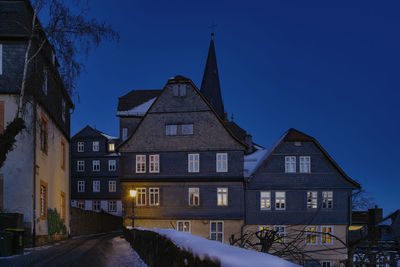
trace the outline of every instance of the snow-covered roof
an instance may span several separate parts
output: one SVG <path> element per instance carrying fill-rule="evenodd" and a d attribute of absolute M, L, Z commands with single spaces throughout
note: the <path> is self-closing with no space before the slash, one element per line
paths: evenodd
<path fill-rule="evenodd" d="M 256 146 L 255 145 L 256 150 L 252 153 L 244 156 L 244 176 L 249 178 L 265 159 L 268 155 L 270 150 Z"/>
<path fill-rule="evenodd" d="M 157 97 L 155 97 L 151 99 L 129 110 L 118 111 L 117 114 L 119 116 L 144 116 Z"/>
<path fill-rule="evenodd" d="M 391 226 L 392 224 L 392 219 L 393 218 L 389 217 L 388 218 L 384 220 L 379 223 L 378 222 L 378 226 Z"/>
<path fill-rule="evenodd" d="M 118 139 L 118 137 L 111 136 L 103 133 L 99 131 L 101 134 L 102 135 L 105 137 L 110 140 L 113 139 Z"/>
<path fill-rule="evenodd" d="M 258 267 L 264 266 L 287 267 L 296 267 L 297 265 L 273 255 L 268 254 L 232 246 L 216 241 L 210 240 L 184 232 L 180 232 L 172 229 L 159 229 L 155 228 L 151 229 L 141 228 L 134 228 L 138 230 L 144 230 L 156 232 L 168 238 L 183 250 L 190 252 L 202 259 L 208 258 L 212 260 L 220 261 L 221 267 L 241 267 L 245 266 Z"/>

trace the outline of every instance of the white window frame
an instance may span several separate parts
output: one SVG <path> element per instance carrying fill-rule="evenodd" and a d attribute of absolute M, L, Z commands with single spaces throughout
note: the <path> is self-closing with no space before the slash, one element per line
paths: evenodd
<path fill-rule="evenodd" d="M 149 172 L 152 173 L 159 173 L 160 171 L 159 154 L 151 154 L 153 155 L 149 155 Z"/>
<path fill-rule="evenodd" d="M 198 173 L 200 170 L 200 156 L 197 152 L 196 154 L 188 154 L 188 172 L 191 173 Z"/>
<path fill-rule="evenodd" d="M 309 156 L 300 156 L 299 159 L 299 172 L 302 173 L 311 173 L 311 157 Z"/>
<path fill-rule="evenodd" d="M 62 103 L 61 107 L 62 107 L 61 115 L 63 122 L 65 122 L 66 114 L 66 103 L 64 99 L 62 99 L 62 100 L 61 104 Z"/>
<path fill-rule="evenodd" d="M 307 191 L 307 209 L 317 209 L 318 207 L 318 192 L 316 191 Z"/>
<path fill-rule="evenodd" d="M 190 233 L 191 231 L 191 222 L 189 221 L 177 221 L 177 229 L 176 229 L 177 231 Z M 186 223 L 187 225 L 187 226 L 185 225 Z M 182 228 L 179 227 L 182 226 Z M 188 230 L 185 230 L 186 229 Z"/>
<path fill-rule="evenodd" d="M 109 180 L 108 187 L 110 188 L 108 188 L 109 190 L 107 191 L 112 192 L 116 192 L 116 189 L 117 185 L 116 180 Z"/>
<path fill-rule="evenodd" d="M 77 152 L 84 152 L 84 142 L 77 142 Z"/>
<path fill-rule="evenodd" d="M 332 262 L 333 261 L 327 260 L 322 260 L 321 263 L 321 267 L 333 267 Z"/>
<path fill-rule="evenodd" d="M 152 206 L 159 206 L 160 204 L 160 189 L 158 188 L 149 188 L 149 205 Z"/>
<path fill-rule="evenodd" d="M 324 226 L 320 226 L 321 238 L 321 244 L 326 245 L 333 245 L 334 237 L 333 239 L 334 231 L 334 226 L 330 226 L 322 225 Z M 329 227 L 331 231 L 328 231 Z M 323 241 L 324 239 L 325 237 L 325 242 Z M 330 242 L 327 241 L 330 240 Z"/>
<path fill-rule="evenodd" d="M 92 171 L 95 172 L 100 172 L 101 167 L 100 164 L 100 160 L 93 160 L 92 163 Z"/>
<path fill-rule="evenodd" d="M 77 172 L 84 172 L 85 170 L 85 161 L 83 160 L 78 160 L 77 163 Z"/>
<path fill-rule="evenodd" d="M 166 136 L 176 136 L 178 133 L 178 125 L 176 124 L 166 124 L 165 127 L 165 132 Z"/>
<path fill-rule="evenodd" d="M 216 172 L 228 172 L 228 153 L 216 153 Z"/>
<path fill-rule="evenodd" d="M 325 209 L 332 209 L 333 207 L 333 191 L 323 191 L 322 194 L 322 208 Z"/>
<path fill-rule="evenodd" d="M 139 206 L 146 206 L 146 188 L 137 188 L 136 191 L 137 189 L 136 205 Z"/>
<path fill-rule="evenodd" d="M 136 173 L 146 173 L 146 155 L 136 155 Z"/>
<path fill-rule="evenodd" d="M 287 203 L 286 202 L 286 192 L 284 191 L 279 191 L 275 192 L 275 210 L 286 210 Z M 281 196 L 278 197 L 279 192 L 280 193 L 283 193 L 283 197 Z"/>
<path fill-rule="evenodd" d="M 92 205 L 93 210 L 96 211 L 100 211 L 101 209 L 101 201 L 99 200 L 93 200 Z M 98 203 L 98 205 L 95 204 Z"/>
<path fill-rule="evenodd" d="M 85 181 L 83 180 L 78 180 L 77 183 L 77 192 L 81 193 L 85 192 Z"/>
<path fill-rule="evenodd" d="M 260 210 L 271 210 L 271 192 L 269 191 L 260 191 Z"/>
<path fill-rule="evenodd" d="M 98 152 L 99 150 L 99 144 L 100 146 L 99 141 L 93 141 L 92 146 L 92 151 L 94 152 Z"/>
<path fill-rule="evenodd" d="M 198 187 L 190 187 L 192 188 L 188 188 L 188 205 L 191 206 L 199 206 L 200 204 L 200 188 Z M 197 198 L 197 202 L 196 200 Z"/>
<path fill-rule="evenodd" d="M 116 171 L 116 160 L 108 160 L 108 170 L 111 171 Z"/>
<path fill-rule="evenodd" d="M 81 209 L 85 209 L 86 208 L 85 201 L 86 200 L 78 200 L 77 203 L 77 207 Z"/>
<path fill-rule="evenodd" d="M 194 133 L 194 124 L 182 124 L 180 125 L 181 127 L 181 134 L 184 135 L 193 135 Z"/>
<path fill-rule="evenodd" d="M 275 225 L 273 226 L 273 230 L 275 233 L 275 237 L 278 237 L 274 240 L 275 243 L 285 243 L 286 231 L 286 226 L 284 225 Z M 280 239 L 278 240 L 277 238 L 278 238 Z M 283 228 L 283 232 L 282 230 Z"/>
<path fill-rule="evenodd" d="M 305 229 L 305 244 L 308 245 L 318 245 L 318 226 L 306 226 Z M 313 236 L 315 236 L 315 242 L 311 241 L 313 240 Z M 308 242 L 308 236 L 310 236 L 310 242 Z M 315 230 L 316 231 L 312 231 L 313 227 Z"/>
<path fill-rule="evenodd" d="M 214 240 L 219 241 L 223 243 L 224 241 L 224 221 L 210 221 L 210 240 Z M 222 227 L 222 231 L 218 231 L 218 224 L 221 223 Z M 215 231 L 212 231 L 212 224 L 215 224 Z M 218 240 L 218 235 L 220 234 L 221 236 L 221 240 Z M 212 234 L 215 234 L 215 239 L 212 238 Z"/>
<path fill-rule="evenodd" d="M 125 141 L 127 139 L 128 135 L 128 128 L 122 128 L 122 141 Z"/>
<path fill-rule="evenodd" d="M 3 73 L 3 44 L 0 44 L 0 75 L 4 74 Z"/>
<path fill-rule="evenodd" d="M 226 187 L 218 187 L 217 190 L 217 206 L 228 206 L 228 188 Z"/>
<path fill-rule="evenodd" d="M 285 173 L 296 173 L 296 156 L 285 156 Z"/>
<path fill-rule="evenodd" d="M 108 200 L 108 212 L 117 212 L 117 201 L 115 200 Z"/>
<path fill-rule="evenodd" d="M 100 180 L 93 180 L 93 192 L 100 192 L 101 188 Z"/>
<path fill-rule="evenodd" d="M 186 89 L 187 89 L 185 84 L 180 84 L 179 87 L 179 96 L 186 96 Z"/>

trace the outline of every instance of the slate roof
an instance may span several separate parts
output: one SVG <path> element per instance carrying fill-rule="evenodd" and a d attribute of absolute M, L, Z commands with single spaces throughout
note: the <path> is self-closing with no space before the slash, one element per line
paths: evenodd
<path fill-rule="evenodd" d="M 223 121 L 225 118 L 225 112 L 221 92 L 220 86 L 220 82 L 218 72 L 215 49 L 213 38 L 211 38 L 209 50 L 205 69 L 200 90 L 203 95 L 213 107 L 216 112 L 220 117 Z"/>
<path fill-rule="evenodd" d="M 224 124 L 227 125 L 225 126 L 231 130 L 231 131 L 236 137 L 244 142 L 247 134 L 247 132 L 234 122 L 232 121 L 224 121 Z"/>
<path fill-rule="evenodd" d="M 106 134 L 88 125 L 86 126 L 72 137 L 72 139 L 79 137 L 93 137 L 98 136 L 106 138 L 108 140 L 118 140 L 118 137 L 114 137 Z"/>
<path fill-rule="evenodd" d="M 246 176 L 247 177 L 258 174 L 257 173 L 260 169 L 266 162 L 270 156 L 276 149 L 280 144 L 286 141 L 306 141 L 313 142 L 327 158 L 331 163 L 338 171 L 344 178 L 347 181 L 353 185 L 357 188 L 361 188 L 360 184 L 359 184 L 348 176 L 339 166 L 328 153 L 319 143 L 316 139 L 297 130 L 293 128 L 291 128 L 283 134 L 273 145 L 270 149 L 268 149 L 266 153 L 262 155 L 263 160 L 259 162 L 258 166 L 255 166 L 254 170 L 252 171 L 249 170 Z M 254 154 L 249 154 L 248 157 Z M 245 160 L 246 162 L 246 155 Z"/>
<path fill-rule="evenodd" d="M 128 111 L 154 98 L 159 96 L 162 90 L 132 90 L 127 94 L 123 96 L 118 98 L 118 102 L 117 115 L 118 117 L 118 112 L 123 111 Z"/>

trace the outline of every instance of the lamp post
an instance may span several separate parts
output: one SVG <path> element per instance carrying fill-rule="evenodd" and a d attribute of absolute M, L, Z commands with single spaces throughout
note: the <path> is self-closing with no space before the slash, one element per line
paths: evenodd
<path fill-rule="evenodd" d="M 130 196 L 132 199 L 132 227 L 134 227 L 134 202 L 137 192 L 135 189 L 131 189 L 130 191 L 129 189 Z"/>

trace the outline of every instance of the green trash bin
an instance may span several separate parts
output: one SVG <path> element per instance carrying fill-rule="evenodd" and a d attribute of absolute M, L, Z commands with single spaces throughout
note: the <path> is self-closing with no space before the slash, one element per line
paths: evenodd
<path fill-rule="evenodd" d="M 13 239 L 13 234 L 9 232 L 4 231 L 0 231 L 0 257 L 6 257 L 12 255 Z"/>
<path fill-rule="evenodd" d="M 5 230 L 11 233 L 12 233 L 13 237 L 12 253 L 15 254 L 23 254 L 24 252 L 24 229 L 17 229 L 7 228 Z"/>

